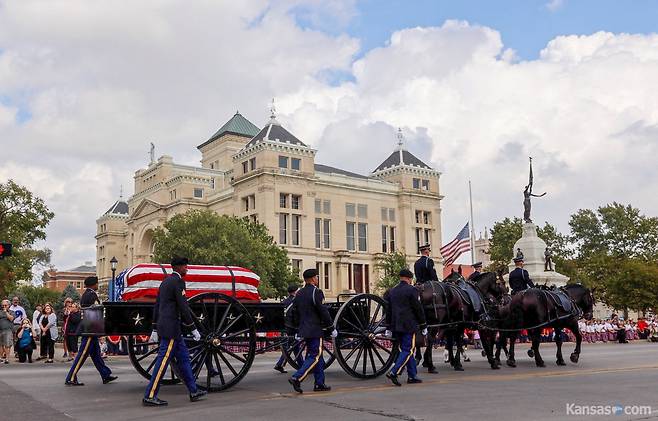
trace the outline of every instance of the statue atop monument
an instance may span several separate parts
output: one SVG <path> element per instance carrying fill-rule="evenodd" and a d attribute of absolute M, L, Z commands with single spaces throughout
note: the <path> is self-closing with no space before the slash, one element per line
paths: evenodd
<path fill-rule="evenodd" d="M 532 193 L 533 183 L 532 158 L 531 156 L 529 159 L 530 163 L 529 176 L 529 180 L 528 184 L 525 188 L 523 193 L 524 195 L 524 223 L 533 223 L 530 216 L 531 210 L 531 197 L 542 197 L 547 194 L 545 192 L 540 195 L 536 195 Z"/>
<path fill-rule="evenodd" d="M 545 250 L 544 254 L 545 260 L 545 264 L 544 271 L 553 271 L 554 269 L 553 270 L 552 254 L 549 247 L 548 246 Z"/>

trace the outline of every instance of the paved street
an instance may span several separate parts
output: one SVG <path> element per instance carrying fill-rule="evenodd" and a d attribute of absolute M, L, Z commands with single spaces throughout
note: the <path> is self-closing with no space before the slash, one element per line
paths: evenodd
<path fill-rule="evenodd" d="M 31 365 L 14 363 L 0 367 L 0 420 L 64 419 L 97 420 L 161 419 L 223 419 L 244 420 L 259 419 L 276 420 L 305 419 L 322 420 L 326 419 L 381 420 L 388 418 L 404 420 L 469 419 L 473 420 L 524 419 L 534 420 L 575 419 L 602 419 L 600 416 L 576 416 L 567 414 L 566 405 L 651 405 L 654 413 L 647 415 L 610 417 L 616 419 L 658 419 L 658 394 L 656 390 L 658 375 L 658 345 L 639 342 L 631 344 L 585 344 L 580 364 L 561 367 L 554 365 L 554 345 L 542 345 L 546 368 L 537 368 L 525 353 L 527 345 L 519 346 L 517 369 L 505 367 L 494 373 L 477 353 L 471 350 L 473 361 L 465 364 L 465 373 L 454 372 L 442 364 L 437 375 L 422 374 L 425 383 L 397 388 L 388 384 L 385 378 L 367 381 L 354 379 L 343 373 L 337 363 L 328 370 L 327 381 L 334 389 L 329 393 L 317 394 L 310 392 L 300 395 L 293 394 L 286 380 L 287 376 L 273 371 L 274 354 L 258 357 L 247 377 L 236 387 L 227 392 L 212 394 L 203 402 L 189 403 L 184 386 L 163 386 L 160 395 L 171 403 L 167 408 L 142 408 L 141 397 L 147 381 L 137 375 L 126 357 L 112 357 L 108 363 L 120 377 L 115 383 L 103 386 L 90 361 L 81 372 L 79 379 L 87 384 L 83 388 L 68 388 L 63 385 L 68 363 L 60 363 L 49 366 L 37 362 Z M 574 345 L 566 344 L 567 356 Z M 442 354 L 437 351 L 434 356 L 439 360 Z M 303 385 L 311 390 L 312 382 Z"/>

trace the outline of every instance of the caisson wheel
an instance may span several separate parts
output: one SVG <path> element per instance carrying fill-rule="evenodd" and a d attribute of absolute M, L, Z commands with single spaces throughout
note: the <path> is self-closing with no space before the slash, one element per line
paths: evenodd
<path fill-rule="evenodd" d="M 128 354 L 131 362 L 139 374 L 145 378 L 150 380 L 159 346 L 159 343 L 149 341 L 148 337 L 138 337 L 131 334 L 128 338 Z M 176 373 L 173 364 L 170 364 L 161 380 L 161 384 L 175 384 L 181 382 Z"/>
<path fill-rule="evenodd" d="M 293 337 L 288 337 L 287 340 L 282 338 L 282 350 L 285 355 L 287 362 L 295 369 L 299 369 L 304 358 L 306 354 L 306 345 L 303 338 L 297 339 Z M 327 368 L 334 362 L 336 358 L 332 341 L 328 340 L 323 340 L 323 357 L 325 361 L 325 368 Z"/>
<path fill-rule="evenodd" d="M 333 342 L 337 361 L 346 372 L 354 377 L 367 379 L 377 377 L 385 373 L 393 364 L 397 355 L 397 347 L 393 340 L 384 336 L 385 330 L 384 324 L 385 318 L 386 303 L 381 297 L 370 294 L 360 294 L 351 298 L 340 307 L 335 319 L 335 326 L 339 333 Z"/>
<path fill-rule="evenodd" d="M 189 302 L 195 319 L 195 324 L 201 335 L 201 341 L 196 341 L 189 335 L 183 337 L 189 349 L 192 369 L 198 387 L 213 392 L 225 390 L 237 384 L 247 373 L 254 360 L 256 348 L 256 334 L 254 321 L 249 313 L 241 303 L 232 297 L 219 293 L 204 293 L 191 298 Z"/>

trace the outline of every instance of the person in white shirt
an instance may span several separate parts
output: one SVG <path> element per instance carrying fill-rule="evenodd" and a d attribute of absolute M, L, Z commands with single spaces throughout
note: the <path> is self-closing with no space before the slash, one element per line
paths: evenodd
<path fill-rule="evenodd" d="M 21 327 L 23 319 L 27 316 L 25 309 L 20 305 L 19 297 L 12 297 L 12 304 L 9 308 L 9 312 L 10 311 L 14 313 L 14 320 L 13 320 L 15 332 Z"/>

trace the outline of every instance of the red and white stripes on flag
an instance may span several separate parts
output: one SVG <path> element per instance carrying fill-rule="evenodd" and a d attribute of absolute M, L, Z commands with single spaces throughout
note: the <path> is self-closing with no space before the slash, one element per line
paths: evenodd
<path fill-rule="evenodd" d="M 444 264 L 447 265 L 452 264 L 462 253 L 470 251 L 469 222 L 463 228 L 457 235 L 454 240 L 441 247 L 440 252 L 444 259 Z"/>
<path fill-rule="evenodd" d="M 186 285 L 186 297 L 189 298 L 205 292 L 218 292 L 231 296 L 233 292 L 233 280 L 235 280 L 235 298 L 245 300 L 261 300 L 258 292 L 259 276 L 247 269 L 235 266 L 212 266 L 188 265 L 188 272 L 184 278 Z M 138 264 L 127 270 L 123 279 L 123 290 L 121 296 L 122 301 L 156 299 L 160 285 L 164 279 L 172 273 L 171 265 L 147 264 Z"/>

